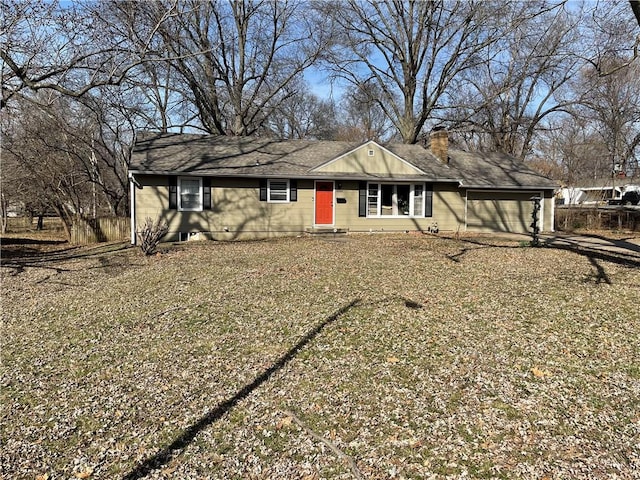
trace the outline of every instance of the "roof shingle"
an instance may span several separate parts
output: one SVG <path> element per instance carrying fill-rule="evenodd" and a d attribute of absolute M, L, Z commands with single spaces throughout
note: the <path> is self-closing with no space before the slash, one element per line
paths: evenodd
<path fill-rule="evenodd" d="M 160 134 L 139 134 L 133 149 L 129 170 L 135 174 L 179 174 L 225 176 L 270 177 L 277 176 L 303 178 L 332 177 L 364 179 L 368 178 L 381 180 L 380 175 L 370 174 L 364 175 L 351 172 L 320 174 L 311 170 L 357 148 L 360 144 L 350 142 L 303 140 L 279 140 L 264 138 L 164 133 Z M 486 188 L 496 187 L 511 188 L 535 187 L 540 188 L 555 188 L 554 182 L 538 174 L 513 157 L 501 154 L 480 154 L 451 149 L 449 153 L 450 162 L 447 166 L 441 162 L 428 150 L 418 145 L 393 144 L 384 146 L 391 152 L 425 172 L 424 176 L 410 176 L 424 181 L 441 182 L 455 182 L 467 187 Z M 407 175 L 387 175 L 387 179 L 409 179 Z"/>

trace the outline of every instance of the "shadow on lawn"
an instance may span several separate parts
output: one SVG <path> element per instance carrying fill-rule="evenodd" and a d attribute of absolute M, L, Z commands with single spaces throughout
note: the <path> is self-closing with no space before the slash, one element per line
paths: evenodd
<path fill-rule="evenodd" d="M 608 262 L 631 268 L 636 268 L 640 267 L 640 259 L 618 252 L 572 243 L 563 244 L 554 242 L 554 237 L 544 242 L 543 247 L 569 251 L 576 254 L 587 258 L 595 270 L 594 275 L 587 278 L 593 278 L 596 283 L 605 283 L 611 285 L 612 283 L 604 267 L 600 262 Z M 456 263 L 460 263 L 463 256 L 469 252 L 484 248 L 506 248 L 510 249 L 525 248 L 519 245 L 501 245 L 469 239 L 460 239 L 461 242 L 470 244 L 473 246 L 462 248 L 455 254 L 447 254 L 446 257 L 450 260 Z M 630 242 L 616 241 L 612 241 L 611 245 L 635 251 L 638 247 Z M 630 249 L 629 245 L 635 247 Z"/>
<path fill-rule="evenodd" d="M 267 369 L 250 383 L 241 388 L 234 396 L 219 404 L 186 429 L 167 446 L 141 463 L 125 476 L 123 480 L 134 480 L 139 479 L 147 475 L 152 471 L 165 465 L 181 450 L 188 446 L 200 432 L 217 421 L 240 402 L 246 398 L 256 389 L 268 380 L 272 375 L 280 370 L 299 353 L 302 349 L 319 335 L 325 328 L 347 312 L 361 303 L 361 299 L 354 299 L 318 324 Z"/>
<path fill-rule="evenodd" d="M 445 255 L 448 259 L 456 263 L 460 263 L 463 256 L 472 251 L 487 248 L 510 249 L 521 248 L 520 246 L 508 245 L 502 245 L 470 239 L 461 238 L 457 241 L 472 245 L 474 246 L 469 247 L 461 248 L 459 252 L 455 254 L 449 254 Z"/>
<path fill-rule="evenodd" d="M 37 245 L 60 245 L 65 247 L 63 248 L 48 250 L 31 249 L 24 247 L 26 239 L 17 239 L 12 245 L 19 245 L 20 249 L 14 250 L 4 248 L 0 257 L 0 267 L 11 269 L 10 275 L 14 276 L 23 272 L 27 267 L 47 269 L 60 273 L 70 271 L 67 269 L 55 266 L 56 263 L 64 262 L 77 259 L 99 257 L 102 266 L 107 266 L 103 260 L 104 256 L 125 250 L 132 247 L 126 242 L 103 243 L 90 246 L 71 246 L 65 241 L 35 241 L 30 243 Z"/>
<path fill-rule="evenodd" d="M 631 268 L 640 268 L 640 260 L 626 256 L 622 254 L 611 253 L 593 249 L 581 247 L 574 245 L 549 245 L 550 248 L 569 251 L 581 256 L 587 258 L 596 271 L 592 277 L 596 283 L 605 283 L 611 285 L 612 283 L 604 267 L 599 261 L 612 263 Z"/>
<path fill-rule="evenodd" d="M 611 286 L 612 282 L 601 262 L 608 262 L 631 268 L 636 268 L 640 267 L 640 258 L 637 254 L 640 250 L 639 246 L 624 239 L 618 240 L 614 240 L 598 235 L 582 235 L 580 240 L 576 241 L 561 235 L 546 239 L 544 245 L 547 247 L 569 251 L 588 259 L 594 269 L 594 273 L 586 278 L 584 282 L 588 282 L 592 279 L 598 284 L 605 283 Z M 591 242 L 591 238 L 600 240 L 600 242 Z M 625 253 L 615 250 L 614 248 L 625 251 Z"/>
<path fill-rule="evenodd" d="M 68 243 L 66 240 L 52 239 L 43 239 L 25 238 L 21 237 L 17 238 L 10 237 L 6 237 L 1 240 L 3 245 L 16 245 L 20 246 L 24 245 L 43 246 L 60 245 Z"/>

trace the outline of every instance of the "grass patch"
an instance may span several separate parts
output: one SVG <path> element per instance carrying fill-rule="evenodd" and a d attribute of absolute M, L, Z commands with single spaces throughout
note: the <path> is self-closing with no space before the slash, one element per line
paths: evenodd
<path fill-rule="evenodd" d="M 308 238 L 239 243 L 204 243 L 165 249 L 163 254 L 147 258 L 134 249 L 76 250 L 22 263 L 22 269 L 3 264 L 2 422 L 0 428 L 0 471 L 10 478 L 67 477 L 90 467 L 92 478 L 152 477 L 259 478 L 351 478 L 353 471 L 328 445 L 352 458 L 364 478 L 544 478 L 631 478 L 640 466 L 637 440 L 640 429 L 640 402 L 640 320 L 637 315 L 637 293 L 640 287 L 637 269 L 598 258 L 597 267 L 585 257 L 567 250 L 520 248 L 518 241 L 482 240 L 467 241 L 407 235 L 351 236 L 341 243 Z M 604 270 L 611 283 L 592 281 L 596 267 Z M 293 411 L 306 428 L 286 418 Z"/>

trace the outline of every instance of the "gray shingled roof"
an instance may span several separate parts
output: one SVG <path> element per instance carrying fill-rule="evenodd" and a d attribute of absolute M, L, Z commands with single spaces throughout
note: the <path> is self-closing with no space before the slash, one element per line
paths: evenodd
<path fill-rule="evenodd" d="M 391 144 L 384 147 L 399 157 L 417 167 L 426 174 L 429 179 L 444 181 L 447 180 L 459 181 L 459 174 L 448 165 L 445 164 L 433 155 L 431 151 L 426 149 L 420 145 L 412 144 Z"/>
<path fill-rule="evenodd" d="M 500 153 L 491 153 L 471 152 L 455 149 L 449 149 L 450 166 L 460 173 L 462 186 L 482 188 L 497 188 L 501 187 L 508 188 L 524 188 L 528 187 L 545 188 L 555 188 L 559 186 L 556 182 L 536 172 L 515 157 Z"/>
<path fill-rule="evenodd" d="M 310 172 L 315 168 L 357 148 L 361 144 L 350 142 L 299 140 L 278 140 L 263 138 L 164 133 L 160 134 L 139 134 L 133 149 L 129 170 L 135 174 L 162 174 L 177 173 L 195 175 L 269 177 L 279 176 L 301 178 L 352 178 L 356 179 L 379 178 L 376 174 L 365 175 L 346 172 L 342 173 L 328 173 Z M 459 150 L 450 150 L 450 165 L 444 165 L 429 151 L 418 145 L 393 144 L 384 147 L 426 173 L 422 176 L 418 175 L 385 176 L 389 179 L 411 179 L 440 182 L 459 182 L 464 186 L 516 188 L 530 186 L 541 188 L 555 188 L 552 181 L 537 174 L 515 159 L 506 155 L 469 153 Z"/>
<path fill-rule="evenodd" d="M 310 169 L 325 161 L 332 159 L 358 146 L 347 142 L 322 142 L 302 140 L 284 141 L 265 138 L 240 137 L 169 133 L 165 134 L 139 136 L 133 149 L 130 167 L 130 171 L 144 173 L 185 173 L 207 175 L 234 176 L 261 176 L 284 175 L 296 176 L 308 174 Z"/>

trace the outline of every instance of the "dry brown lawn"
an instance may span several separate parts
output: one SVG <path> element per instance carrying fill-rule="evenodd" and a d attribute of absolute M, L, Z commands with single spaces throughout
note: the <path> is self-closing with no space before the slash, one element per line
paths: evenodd
<path fill-rule="evenodd" d="M 118 245 L 68 249 L 52 244 L 45 250 L 15 250 L 3 245 L 0 477 L 9 479 L 218 478 L 367 479 L 409 478 L 640 479 L 640 266 L 621 257 L 521 246 L 518 242 L 488 238 L 458 240 L 419 235 L 355 235 L 340 239 L 303 238 L 241 243 L 209 243 L 169 246 L 152 258 Z"/>

